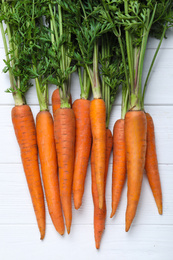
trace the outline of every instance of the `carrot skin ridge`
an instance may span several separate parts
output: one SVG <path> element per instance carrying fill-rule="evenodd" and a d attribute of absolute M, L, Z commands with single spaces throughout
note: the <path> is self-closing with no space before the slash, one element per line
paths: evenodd
<path fill-rule="evenodd" d="M 70 229 L 72 220 L 72 203 L 71 199 L 72 187 L 73 174 L 74 166 L 75 144 L 75 116 L 73 110 L 69 108 L 60 108 L 55 112 L 54 129 L 55 141 L 58 160 L 59 172 L 60 195 L 60 196 L 67 230 L 68 234 L 70 233 Z"/>
<path fill-rule="evenodd" d="M 45 235 L 45 208 L 43 191 L 41 181 L 38 160 L 38 152 L 37 145 L 36 132 L 34 120 L 33 115 L 29 106 L 27 105 L 17 106 L 13 107 L 11 115 L 12 115 L 12 121 L 15 132 L 16 137 L 20 148 L 22 162 L 27 182 L 35 213 L 37 221 L 38 226 L 40 231 L 41 239 L 43 239 Z"/>
<path fill-rule="evenodd" d="M 155 140 L 154 125 L 153 120 L 150 114 L 148 113 L 146 113 L 147 125 L 147 146 L 146 155 L 145 168 L 148 180 L 154 197 L 158 210 L 159 214 L 162 214 L 162 192 L 160 179 L 158 165 L 156 150 Z"/>
<path fill-rule="evenodd" d="M 79 209 L 82 203 L 82 199 L 84 191 L 84 187 L 87 170 L 88 164 L 91 148 L 91 133 L 90 112 L 90 102 L 89 100 L 81 99 L 77 99 L 79 100 L 75 100 L 72 107 L 75 115 L 76 121 L 76 125 L 75 158 L 74 170 L 73 183 L 73 195 L 74 205 L 76 209 Z"/>
<path fill-rule="evenodd" d="M 55 228 L 59 234 L 64 235 L 64 223 L 61 205 L 60 195 L 59 191 L 58 168 L 57 160 L 55 143 L 54 136 L 54 128 L 52 115 L 47 111 L 42 111 L 37 114 L 36 120 L 36 124 L 37 140 L 40 160 L 42 176 L 44 187 L 49 213 Z"/>
<path fill-rule="evenodd" d="M 146 147 L 147 123 L 145 113 L 142 111 L 130 111 L 126 113 L 125 120 L 125 140 L 126 148 L 127 170 L 127 198 L 126 221 L 126 232 L 128 231 L 135 216 L 140 196 L 144 167 L 145 165 Z"/>
<path fill-rule="evenodd" d="M 95 99 L 91 101 L 90 110 L 91 127 L 93 140 L 93 150 L 94 155 L 96 180 L 97 187 L 99 199 L 99 208 L 101 209 L 103 208 L 104 198 L 104 184 L 105 166 L 106 152 L 105 154 L 106 148 L 106 109 L 104 101 L 101 99 Z"/>
<path fill-rule="evenodd" d="M 111 131 L 108 129 L 106 129 L 106 141 L 107 139 L 106 146 L 106 167 L 104 179 L 104 200 L 103 207 L 101 210 L 99 207 L 99 199 L 97 189 L 95 172 L 94 161 L 94 157 L 93 148 L 92 146 L 91 159 L 91 164 L 92 184 L 92 194 L 94 206 L 94 229 L 95 245 L 98 250 L 100 248 L 100 244 L 103 232 L 105 228 L 106 212 L 106 201 L 105 197 L 106 185 L 107 176 L 109 163 L 109 160 L 112 148 L 113 143 L 113 139 Z"/>
<path fill-rule="evenodd" d="M 111 218 L 113 217 L 117 209 L 120 199 L 125 181 L 126 177 L 126 161 L 125 142 L 124 123 L 124 119 L 120 119 L 115 122 L 113 132 L 113 160 L 112 179 L 112 207 Z"/>
<path fill-rule="evenodd" d="M 55 113 L 58 108 L 60 108 L 61 104 L 61 102 L 59 88 L 57 88 L 57 90 L 56 88 L 52 94 L 52 103 L 53 117 L 55 117 Z M 72 106 L 72 98 L 70 95 L 70 103 Z"/>

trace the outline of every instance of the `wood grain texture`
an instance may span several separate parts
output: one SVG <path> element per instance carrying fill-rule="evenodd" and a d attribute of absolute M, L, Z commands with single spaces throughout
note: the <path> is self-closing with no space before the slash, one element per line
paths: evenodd
<path fill-rule="evenodd" d="M 173 240 L 173 151 L 173 73 L 173 28 L 167 32 L 168 39 L 164 40 L 154 66 L 150 77 L 145 100 L 145 110 L 152 115 L 155 126 L 156 143 L 163 194 L 163 214 L 161 217 L 157 212 L 156 205 L 145 174 L 143 179 L 141 195 L 136 215 L 131 229 L 128 234 L 125 231 L 125 220 L 126 198 L 127 189 L 125 184 L 121 200 L 114 218 L 110 220 L 111 204 L 112 156 L 111 156 L 109 168 L 106 193 L 107 207 L 108 212 L 106 222 L 106 228 L 104 232 L 100 251 L 96 251 L 94 241 L 93 218 L 93 206 L 91 192 L 91 181 L 90 164 L 88 169 L 82 207 L 77 211 L 73 209 L 73 219 L 70 237 L 65 234 L 63 238 L 56 232 L 52 224 L 46 207 L 46 219 L 47 225 L 45 241 L 40 241 L 35 218 L 21 162 L 18 145 L 15 136 L 11 120 L 11 110 L 14 104 L 12 95 L 4 92 L 10 85 L 8 75 L 1 72 L 5 64 L 1 61 L 5 58 L 1 35 L 0 36 L 0 81 L 1 85 L 0 90 L 0 259 L 5 260 L 39 260 L 37 259 L 47 260 L 62 259 L 103 260 L 107 259 L 112 260 L 116 259 L 121 260 L 172 260 L 173 250 L 172 244 Z M 148 44 L 144 67 L 144 76 L 146 75 L 148 67 L 158 43 L 158 40 L 150 39 Z M 35 87 L 31 87 L 26 96 L 27 102 L 30 104 L 35 118 L 39 110 Z M 119 95 L 114 104 L 110 122 L 110 129 L 113 130 L 114 123 L 120 116 L 121 93 Z M 77 74 L 72 75 L 72 97 L 73 101 L 80 97 L 79 84 Z M 49 103 L 51 103 L 51 95 L 55 87 L 53 86 L 49 88 L 50 96 Z"/>

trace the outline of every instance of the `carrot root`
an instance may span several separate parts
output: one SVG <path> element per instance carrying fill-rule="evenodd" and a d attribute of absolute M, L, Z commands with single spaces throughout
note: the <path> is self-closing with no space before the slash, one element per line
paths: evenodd
<path fill-rule="evenodd" d="M 37 145 L 36 132 L 34 120 L 30 107 L 27 105 L 23 105 L 21 106 L 17 106 L 13 107 L 12 112 L 12 120 L 17 140 L 20 148 L 22 161 L 25 174 L 32 201 L 37 221 L 38 226 L 40 231 L 41 239 L 43 239 L 45 235 L 45 211 L 44 198 L 40 175 L 38 161 L 38 154 Z"/>
<path fill-rule="evenodd" d="M 45 193 L 49 212 L 53 223 L 56 230 L 62 235 L 64 234 L 64 223 L 62 211 L 59 191 L 58 170 L 56 151 L 55 143 L 54 138 L 54 131 L 52 115 L 47 111 L 42 111 L 37 114 L 36 121 L 36 126 L 37 138 L 41 168 L 42 174 Z"/>
<path fill-rule="evenodd" d="M 126 231 L 128 231 L 135 216 L 137 207 L 139 201 L 140 195 L 143 176 L 144 167 L 145 165 L 146 145 L 147 123 L 145 113 L 142 111 L 130 111 L 126 113 L 125 120 L 125 141 L 126 147 L 127 169 L 127 184 L 128 188 L 127 193 L 127 198 L 126 221 Z"/>
<path fill-rule="evenodd" d="M 147 146 L 146 155 L 145 168 L 148 180 L 154 197 L 158 210 L 159 214 L 162 214 L 162 194 L 160 178 L 159 173 L 157 157 L 156 150 L 155 139 L 154 128 L 154 124 L 152 118 L 150 114 L 146 113 L 147 125 Z"/>
<path fill-rule="evenodd" d="M 75 143 L 75 116 L 73 110 L 69 108 L 61 108 L 56 110 L 55 114 L 54 127 L 54 131 L 56 146 L 58 160 L 59 172 L 60 194 L 62 206 L 64 214 L 67 231 L 68 235 L 70 233 L 70 229 L 72 220 L 72 206 L 71 197 L 72 187 L 73 173 L 74 165 Z"/>
<path fill-rule="evenodd" d="M 114 216 L 118 206 L 120 199 L 125 180 L 126 176 L 126 162 L 125 147 L 125 143 L 124 124 L 124 119 L 120 119 L 115 122 L 113 132 L 113 161 L 112 180 L 112 211 L 110 216 L 111 218 Z"/>
<path fill-rule="evenodd" d="M 104 101 L 101 99 L 95 99 L 91 101 L 90 110 L 91 127 L 93 139 L 93 150 L 94 156 L 96 181 L 99 199 L 99 208 L 101 209 L 103 208 L 104 200 L 104 185 L 105 165 L 105 161 L 106 141 L 106 110 Z"/>

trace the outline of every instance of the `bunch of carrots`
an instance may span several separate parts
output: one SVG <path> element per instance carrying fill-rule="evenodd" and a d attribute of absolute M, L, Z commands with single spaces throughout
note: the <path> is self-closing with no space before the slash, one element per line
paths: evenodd
<path fill-rule="evenodd" d="M 21 153 L 21 158 L 37 221 L 40 232 L 41 240 L 45 235 L 45 206 L 43 188 L 45 192 L 45 196 L 52 222 L 59 234 L 63 235 L 66 227 L 68 235 L 70 233 L 72 218 L 72 192 L 75 209 L 79 209 L 82 204 L 85 182 L 90 155 L 91 159 L 92 192 L 94 208 L 94 232 L 96 249 L 100 247 L 100 243 L 106 220 L 106 202 L 105 193 L 110 154 L 113 147 L 112 193 L 112 210 L 110 218 L 114 216 L 119 203 L 127 172 L 127 194 L 126 231 L 128 231 L 135 216 L 140 196 L 144 168 L 160 214 L 162 214 L 162 195 L 155 144 L 153 117 L 144 111 L 144 98 L 148 80 L 162 41 L 168 28 L 172 25 L 173 9 L 172 0 L 146 2 L 127 0 L 118 1 L 80 0 L 57 0 L 53 1 L 15 0 L 11 1 L 1 0 L 0 5 L 0 27 L 6 56 L 4 72 L 9 72 L 10 86 L 7 91 L 13 94 L 15 106 L 12 110 L 12 122 Z M 161 39 L 150 66 L 144 85 L 142 83 L 143 67 L 147 43 L 150 35 Z M 25 94 L 32 85 L 31 78 L 35 81 L 36 91 L 40 108 L 37 115 L 35 124 L 31 109 L 26 102 Z M 111 111 L 117 94 L 122 89 L 121 119 L 115 122 L 112 136 L 109 126 Z M 71 88 L 71 76 L 73 72 L 78 72 L 81 93 L 80 98 L 72 103 Z M 53 118 L 49 110 L 49 89 L 52 84 L 57 86 L 52 96 L 52 102 Z M 93 99 L 90 102 L 90 93 L 92 89 Z M 38 154 L 39 154 L 41 169 L 39 169 Z"/>

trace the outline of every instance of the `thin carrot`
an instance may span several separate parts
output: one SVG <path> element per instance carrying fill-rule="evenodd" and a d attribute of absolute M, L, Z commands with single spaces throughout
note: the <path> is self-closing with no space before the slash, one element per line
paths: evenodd
<path fill-rule="evenodd" d="M 159 214 L 162 214 L 162 193 L 160 179 L 158 165 L 156 150 L 155 140 L 154 127 L 153 119 L 149 113 L 146 113 L 147 125 L 147 146 L 146 155 L 145 168 L 149 183 L 158 209 Z"/>
<path fill-rule="evenodd" d="M 36 126 L 37 138 L 41 168 L 42 174 L 45 193 L 48 206 L 49 213 L 51 217 L 53 223 L 57 231 L 62 235 L 64 234 L 64 223 L 61 206 L 60 196 L 59 192 L 58 169 L 57 163 L 56 150 L 54 138 L 54 131 L 52 115 L 47 111 L 42 111 L 37 114 L 36 121 Z"/>
<path fill-rule="evenodd" d="M 126 221 L 126 231 L 128 231 L 133 220 L 135 216 L 137 207 L 139 201 L 140 195 L 143 176 L 143 172 L 145 164 L 146 146 L 147 124 L 145 113 L 142 111 L 130 111 L 126 113 L 125 120 L 125 141 L 126 147 L 127 169 L 127 183 L 128 189 L 127 194 L 127 198 Z"/>
<path fill-rule="evenodd" d="M 74 102 L 72 107 L 75 115 L 76 121 L 76 133 L 75 154 L 75 164 L 74 168 L 73 187 L 73 193 L 74 205 L 77 210 L 81 205 L 82 203 L 82 196 L 83 198 L 85 180 L 90 153 L 91 147 L 91 133 L 90 112 L 90 101 L 88 100 L 83 99 L 79 99 Z"/>
<path fill-rule="evenodd" d="M 93 149 L 95 165 L 95 171 L 97 187 L 99 199 L 99 208 L 101 209 L 103 208 L 104 200 L 104 184 L 105 166 L 105 162 L 106 154 L 105 156 L 106 146 L 106 110 L 104 101 L 101 99 L 95 99 L 91 101 L 90 110 L 91 127 L 92 131 L 93 141 Z"/>
<path fill-rule="evenodd" d="M 120 119 L 115 122 L 113 132 L 113 162 L 112 181 L 112 207 L 111 218 L 113 217 L 117 209 L 120 199 L 125 180 L 126 176 L 126 164 L 125 145 L 124 125 L 124 119 Z"/>
<path fill-rule="evenodd" d="M 75 116 L 73 110 L 69 108 L 60 108 L 55 112 L 54 131 L 56 146 L 58 160 L 59 170 L 60 191 L 60 195 L 66 224 L 68 234 L 70 233 L 70 229 L 72 220 L 72 209 L 71 194 L 72 188 L 73 172 L 74 166 L 75 144 Z"/>
<path fill-rule="evenodd" d="M 15 106 L 12 110 L 12 120 L 17 140 L 20 147 L 22 161 L 25 174 L 30 193 L 35 212 L 36 217 L 41 236 L 41 239 L 43 239 L 45 235 L 45 210 L 44 199 L 39 169 L 38 160 L 37 142 L 35 125 L 32 113 L 30 107 L 27 105 L 23 105 L 19 106 Z"/>
<path fill-rule="evenodd" d="M 52 104 L 53 116 L 54 116 L 57 109 L 60 108 L 61 104 L 60 94 L 59 92 L 59 88 L 58 88 L 54 90 L 52 96 Z M 69 101 L 72 106 L 72 98 L 70 94 L 70 101 Z"/>
<path fill-rule="evenodd" d="M 103 232 L 105 228 L 106 210 L 106 202 L 105 198 L 106 182 L 107 177 L 109 162 L 109 160 L 112 148 L 113 140 L 112 134 L 110 130 L 108 129 L 106 129 L 106 165 L 104 179 L 104 200 L 103 207 L 101 210 L 99 207 L 99 199 L 97 189 L 95 172 L 95 168 L 94 157 L 93 148 L 92 146 L 91 159 L 91 163 L 92 183 L 92 192 L 94 207 L 94 228 L 95 244 L 97 249 L 101 248 L 100 247 L 100 243 L 102 235 Z"/>

